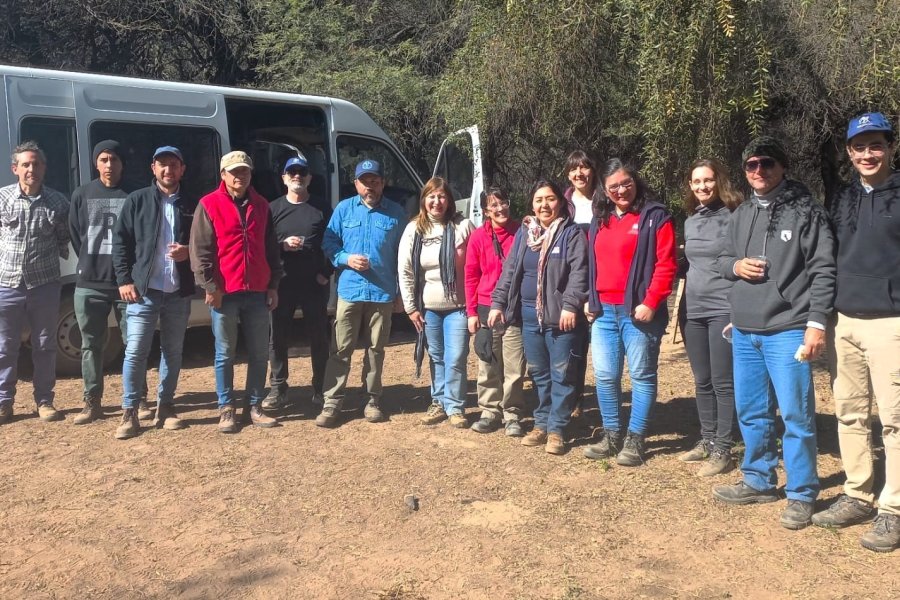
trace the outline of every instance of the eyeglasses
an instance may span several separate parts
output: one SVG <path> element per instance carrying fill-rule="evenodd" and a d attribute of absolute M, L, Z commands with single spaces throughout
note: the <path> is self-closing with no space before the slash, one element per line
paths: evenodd
<path fill-rule="evenodd" d="M 852 153 L 859 156 L 863 156 L 868 151 L 873 156 L 881 156 L 886 152 L 886 148 L 885 144 L 878 142 L 865 145 L 867 144 L 854 144 L 849 147 Z"/>
<path fill-rule="evenodd" d="M 505 200 L 498 200 L 493 202 L 487 206 L 487 209 L 491 211 L 498 211 L 503 209 L 509 207 L 509 202 Z"/>
<path fill-rule="evenodd" d="M 765 158 L 755 159 L 751 159 L 745 162 L 744 166 L 744 170 L 749 173 L 755 172 L 759 169 L 770 170 L 774 168 L 776 164 L 776 160 L 774 158 L 766 157 Z"/>
<path fill-rule="evenodd" d="M 285 172 L 285 174 L 291 177 L 297 176 L 304 177 L 309 174 L 309 168 L 292 168 Z"/>
<path fill-rule="evenodd" d="M 618 184 L 614 184 L 606 187 L 606 191 L 611 194 L 616 193 L 620 191 L 626 191 L 632 188 L 634 184 L 633 180 L 630 179 L 625 181 Z"/>

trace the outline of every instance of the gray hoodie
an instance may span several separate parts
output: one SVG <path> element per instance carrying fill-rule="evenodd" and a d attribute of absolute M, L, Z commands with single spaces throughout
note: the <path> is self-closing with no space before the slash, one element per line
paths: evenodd
<path fill-rule="evenodd" d="M 743 331 L 770 333 L 805 327 L 809 321 L 825 324 L 833 309 L 836 273 L 833 238 L 824 207 L 817 203 L 803 183 L 787 180 L 766 208 L 761 205 L 755 195 L 736 209 L 732 215 L 726 240 L 719 256 L 719 269 L 722 276 L 735 282 L 730 294 L 733 325 Z M 766 278 L 758 283 L 739 279 L 734 273 L 734 265 L 741 258 L 766 255 L 769 265 Z"/>

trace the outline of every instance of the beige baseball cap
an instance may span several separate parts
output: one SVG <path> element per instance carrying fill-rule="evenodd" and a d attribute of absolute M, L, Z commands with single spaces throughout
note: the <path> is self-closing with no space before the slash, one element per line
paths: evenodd
<path fill-rule="evenodd" d="M 220 165 L 220 170 L 230 171 L 239 167 L 247 167 L 253 170 L 253 164 L 251 159 L 248 154 L 242 151 L 233 151 L 226 154 L 221 158 Z"/>

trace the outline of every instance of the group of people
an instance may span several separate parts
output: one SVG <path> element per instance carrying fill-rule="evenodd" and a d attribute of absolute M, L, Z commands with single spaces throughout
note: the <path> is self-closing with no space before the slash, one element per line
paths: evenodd
<path fill-rule="evenodd" d="M 477 394 L 480 416 L 470 427 L 478 433 L 503 432 L 554 455 L 566 452 L 565 428 L 579 413 L 590 349 L 602 428 L 599 440 L 583 449 L 586 457 L 634 467 L 645 462 L 645 440 L 653 419 L 661 338 L 669 321 L 667 302 L 679 274 L 687 279 L 679 315 L 695 383 L 700 436 L 681 460 L 701 463 L 700 477 L 726 473 L 735 467 L 732 451 L 738 429 L 745 445 L 740 482 L 713 487 L 713 497 L 732 505 L 777 501 L 778 413 L 782 416 L 786 506 L 779 521 L 787 528 L 840 527 L 875 520 L 860 542 L 869 550 L 891 551 L 900 545 L 900 174 L 892 169 L 896 135 L 884 114 L 858 113 L 848 124 L 846 150 L 856 173 L 825 211 L 804 185 L 785 176 L 791 162 L 781 141 L 763 135 L 745 147 L 741 166 L 752 192 L 746 199 L 735 191 L 725 166 L 716 159 L 696 160 L 685 177 L 684 258 L 676 258 L 676 228 L 671 215 L 634 167 L 614 158 L 600 166 L 582 150 L 570 154 L 565 169 L 570 187 L 541 178 L 528 191 L 528 215 L 513 220 L 506 192 L 491 187 L 479 198 L 486 218 L 478 228 L 460 214 L 448 182 L 435 176 L 422 189 L 418 214 L 410 221 L 401 206 L 385 196 L 382 165 L 368 158 L 355 166 L 356 195 L 340 202 L 329 217 L 309 202 L 310 169 L 302 157 L 289 159 L 282 172 L 287 194 L 270 204 L 251 188 L 253 161 L 240 150 L 221 157 L 221 186 L 195 203 L 179 194 L 185 163 L 178 148 L 162 147 L 153 155 L 151 186 L 129 193 L 121 188 L 122 157 L 117 141 L 99 142 L 92 155 L 100 177 L 73 193 L 72 202 L 42 184 L 46 161 L 36 144 L 22 144 L 12 156 L 19 183 L 0 190 L 0 310 L 0 423 L 12 415 L 19 337 L 24 321 L 32 326 L 35 402 L 42 420 L 60 418 L 53 406 L 54 330 L 59 298 L 59 257 L 66 257 L 70 237 L 79 259 L 75 309 L 83 335 L 84 410 L 74 420 L 84 424 L 98 417 L 103 389 L 102 350 L 109 312 L 125 303 L 120 325 L 127 345 L 123 371 L 123 417 L 116 438 L 134 437 L 148 413 L 145 363 L 159 322 L 161 354 L 154 424 L 167 430 L 184 427 L 173 406 L 190 300 L 196 285 L 203 290 L 213 323 L 220 431 L 238 429 L 233 373 L 238 322 L 245 338 L 248 360 L 244 421 L 266 428 L 278 424 L 269 412 L 289 404 L 287 345 L 294 310 L 302 306 L 310 339 L 316 426 L 340 425 L 353 350 L 363 341 L 364 418 L 383 422 L 382 371 L 393 311 L 401 306 L 417 331 L 416 361 L 429 357 L 431 403 L 421 422 L 464 428 L 467 360 L 471 336 L 478 361 Z M 815 398 L 810 364 L 828 349 L 839 438 L 847 479 L 842 496 L 822 511 L 814 510 L 817 496 Z M 885 484 L 875 505 L 872 439 L 873 404 L 877 404 L 885 451 Z M 527 372 L 537 395 L 533 429 L 525 432 L 523 382 Z M 333 333 L 327 325 L 328 284 L 337 275 L 337 305 Z M 622 379 L 626 361 L 631 384 L 631 405 L 627 420 L 622 413 Z M 270 391 L 265 391 L 267 360 L 271 363 Z"/>

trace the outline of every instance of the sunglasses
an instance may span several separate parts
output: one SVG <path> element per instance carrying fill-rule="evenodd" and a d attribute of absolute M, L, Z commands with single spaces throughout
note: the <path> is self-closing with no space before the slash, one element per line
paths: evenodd
<path fill-rule="evenodd" d="M 755 172 L 759 169 L 770 170 L 774 168 L 777 161 L 773 158 L 765 157 L 767 158 L 752 159 L 745 162 L 744 166 L 744 170 L 749 173 Z"/>
<path fill-rule="evenodd" d="M 298 175 L 305 178 L 309 173 L 309 168 L 292 168 L 284 173 L 292 177 Z"/>

